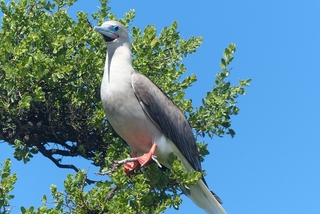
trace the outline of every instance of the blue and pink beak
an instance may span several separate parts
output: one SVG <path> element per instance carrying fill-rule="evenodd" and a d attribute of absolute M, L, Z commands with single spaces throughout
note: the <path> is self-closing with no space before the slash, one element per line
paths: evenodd
<path fill-rule="evenodd" d="M 118 32 L 119 30 L 119 26 L 106 24 L 104 24 L 100 26 L 95 26 L 94 29 L 97 32 L 101 34 L 106 42 L 111 42 L 118 38 L 119 36 Z"/>

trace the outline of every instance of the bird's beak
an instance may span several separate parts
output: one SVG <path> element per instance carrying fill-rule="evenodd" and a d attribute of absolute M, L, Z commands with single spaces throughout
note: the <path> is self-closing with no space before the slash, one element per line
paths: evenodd
<path fill-rule="evenodd" d="M 117 38 L 119 37 L 119 35 L 113 32 L 111 26 L 109 25 L 103 25 L 101 26 L 96 26 L 95 25 L 94 30 L 97 32 L 101 34 L 106 42 L 111 42 Z"/>

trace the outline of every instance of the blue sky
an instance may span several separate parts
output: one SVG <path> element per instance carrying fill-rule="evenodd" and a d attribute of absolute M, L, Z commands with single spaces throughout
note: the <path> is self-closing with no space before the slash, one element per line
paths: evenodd
<path fill-rule="evenodd" d="M 192 99 L 195 106 L 199 105 L 206 92 L 210 90 L 214 81 L 215 72 L 219 72 L 219 63 L 222 52 L 229 43 L 235 43 L 237 47 L 230 80 L 235 84 L 240 79 L 252 78 L 252 84 L 247 90 L 247 95 L 239 97 L 240 114 L 232 118 L 232 126 L 236 133 L 234 140 L 229 137 L 206 139 L 211 153 L 202 164 L 207 173 L 206 179 L 210 188 L 220 196 L 224 202 L 224 207 L 228 213 L 247 214 L 320 213 L 320 142 L 319 119 L 320 100 L 318 91 L 320 75 L 319 67 L 320 31 L 320 2 L 315 0 L 297 1 L 247 1 L 182 1 L 157 0 L 153 1 L 136 1 L 114 0 L 109 5 L 119 18 L 130 9 L 136 9 L 136 17 L 132 25 L 143 28 L 148 24 L 153 24 L 159 31 L 177 19 L 181 36 L 186 39 L 192 36 L 202 36 L 204 40 L 199 50 L 184 60 L 189 74 L 195 73 L 199 79 L 188 92 L 187 97 Z M 58 185 L 58 189 L 63 190 L 63 181 L 71 170 L 58 169 L 54 164 L 39 155 L 26 165 L 21 162 L 13 161 L 12 171 L 18 173 L 18 181 L 13 192 L 17 197 L 10 202 L 14 207 L 13 213 L 18 213 L 20 206 L 41 205 L 40 201 L 43 193 L 49 194 L 49 187 L 53 183 Z M 91 1 L 79 0 L 69 12 L 74 13 L 79 10 L 91 13 L 96 11 L 99 1 Z M 201 212 L 189 199 L 184 198 L 184 202 L 178 211 L 171 209 L 166 214 Z M 85 169 L 90 168 L 91 173 L 97 171 L 87 161 L 75 159 L 64 159 L 65 163 L 72 162 Z M 13 149 L 2 143 L 0 147 L 0 161 L 12 156 Z"/>

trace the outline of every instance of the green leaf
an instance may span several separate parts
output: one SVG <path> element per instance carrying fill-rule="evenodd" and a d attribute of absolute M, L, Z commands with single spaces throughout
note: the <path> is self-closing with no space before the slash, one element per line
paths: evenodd
<path fill-rule="evenodd" d="M 47 198 L 45 194 L 44 194 L 41 201 L 44 203 L 47 203 Z"/>
<path fill-rule="evenodd" d="M 24 93 L 26 94 L 23 94 L 19 103 L 19 107 L 22 109 L 28 109 L 30 106 L 31 100 L 32 102 L 32 96 L 28 93 Z"/>
<path fill-rule="evenodd" d="M 27 209 L 26 211 L 25 207 L 22 206 L 20 209 L 20 210 L 22 214 L 27 213 Z"/>
<path fill-rule="evenodd" d="M 150 44 L 152 48 L 154 46 L 158 43 L 158 38 L 154 38 L 151 42 Z"/>

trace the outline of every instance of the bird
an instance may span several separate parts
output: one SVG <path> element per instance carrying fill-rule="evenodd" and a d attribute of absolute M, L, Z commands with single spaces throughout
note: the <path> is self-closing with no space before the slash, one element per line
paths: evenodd
<path fill-rule="evenodd" d="M 132 170 L 139 166 L 146 166 L 154 156 L 164 166 L 169 169 L 168 158 L 171 153 L 175 154 L 187 171 L 202 171 L 196 140 L 191 127 L 184 113 L 160 88 L 144 75 L 134 70 L 132 63 L 132 57 L 131 46 L 128 31 L 120 22 L 116 21 L 108 20 L 101 25 L 93 27 L 95 31 L 101 34 L 107 46 L 107 51 L 103 76 L 101 84 L 100 93 L 102 104 L 106 114 L 106 118 L 110 124 L 117 133 L 129 146 L 132 152 L 132 157 L 137 157 L 138 161 L 124 164 L 125 170 Z M 193 202 L 207 213 L 212 214 L 227 214 L 221 205 L 222 201 L 216 194 L 210 191 L 203 177 L 194 185 L 187 189 L 182 190 Z"/>

